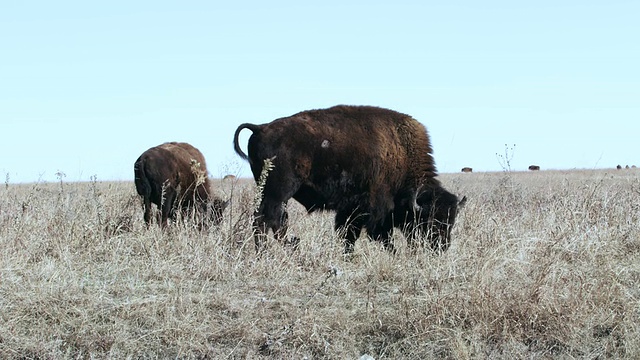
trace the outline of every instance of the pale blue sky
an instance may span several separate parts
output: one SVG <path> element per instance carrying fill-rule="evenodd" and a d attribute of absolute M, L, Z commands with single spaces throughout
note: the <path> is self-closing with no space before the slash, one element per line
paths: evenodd
<path fill-rule="evenodd" d="M 304 110 L 346 104 L 382 106 L 412 115 L 426 125 L 431 136 L 439 172 L 456 172 L 469 165 L 477 171 L 502 171 L 497 155 L 516 144 L 511 167 L 517 171 L 535 163 L 544 169 L 603 168 L 640 163 L 640 30 L 640 1 L 332 1 L 275 1 L 258 1 L 135 1 L 88 2 L 84 1 L 5 1 L 0 8 L 0 174 L 12 182 L 55 181 L 58 170 L 66 174 L 65 181 L 87 180 L 95 174 L 99 180 L 133 180 L 133 161 L 146 149 L 166 141 L 187 141 L 202 150 L 214 178 L 231 172 L 248 177 L 248 166 L 234 154 L 231 143 L 234 129 L 242 122 L 263 123 Z"/>

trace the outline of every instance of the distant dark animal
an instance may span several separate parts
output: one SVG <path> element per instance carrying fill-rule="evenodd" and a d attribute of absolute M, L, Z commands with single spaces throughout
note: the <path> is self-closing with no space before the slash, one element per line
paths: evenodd
<path fill-rule="evenodd" d="M 212 195 L 210 182 L 207 176 L 207 170 L 205 160 L 201 152 L 188 143 L 168 142 L 149 149 L 142 154 L 136 161 L 134 167 L 135 182 L 137 193 L 144 199 L 144 220 L 149 226 L 151 219 L 151 203 L 156 204 L 159 210 L 158 220 L 162 227 L 167 226 L 169 218 L 176 220 L 178 208 L 186 218 L 189 209 L 193 209 L 198 218 L 198 223 L 201 228 L 209 224 L 219 224 L 222 218 L 222 214 L 228 203 Z"/>
<path fill-rule="evenodd" d="M 625 169 L 629 169 L 630 168 L 628 164 L 627 166 L 626 164 Z"/>
<path fill-rule="evenodd" d="M 622 168 L 622 166 L 621 165 L 617 165 L 616 168 L 616 169 L 621 170 Z"/>
<path fill-rule="evenodd" d="M 305 111 L 261 125 L 241 124 L 234 134 L 234 150 L 244 159 L 249 161 L 254 178 L 258 183 L 266 160 L 274 165 L 264 183 L 262 200 L 255 214 L 254 225 L 257 229 L 256 246 L 260 249 L 261 238 L 270 228 L 278 240 L 286 234 L 288 215 L 283 205 L 292 197 L 310 212 L 321 210 L 335 210 L 335 229 L 345 237 L 345 252 L 352 252 L 356 240 L 364 227 L 372 238 L 381 241 L 388 250 L 394 249 L 390 237 L 393 227 L 412 230 L 437 228 L 438 231 L 428 231 L 429 240 L 440 250 L 446 250 L 450 242 L 450 230 L 453 225 L 458 202 L 456 196 L 443 189 L 437 179 L 431 144 L 426 128 L 410 116 L 386 109 L 368 106 L 348 106 L 342 105 L 326 109 Z M 244 153 L 238 143 L 239 134 L 244 128 L 253 132 L 248 142 L 248 154 Z"/>
<path fill-rule="evenodd" d="M 461 172 L 468 173 L 470 173 L 474 170 L 470 167 L 463 167 L 461 170 Z"/>
<path fill-rule="evenodd" d="M 536 171 L 540 170 L 540 166 L 536 165 L 531 165 L 527 168 L 532 171 Z"/>

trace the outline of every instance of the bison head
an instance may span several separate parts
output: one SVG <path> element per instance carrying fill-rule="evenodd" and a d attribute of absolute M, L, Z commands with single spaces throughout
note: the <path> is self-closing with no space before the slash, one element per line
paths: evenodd
<path fill-rule="evenodd" d="M 417 241 L 424 238 L 434 251 L 443 252 L 447 250 L 450 244 L 451 232 L 454 225 L 458 211 L 467 201 L 466 196 L 459 200 L 456 196 L 440 186 L 433 188 L 425 189 L 418 194 L 417 201 L 419 207 L 419 211 L 409 211 L 403 208 L 395 209 L 393 215 L 393 225 L 401 229 L 407 240 L 408 246 L 414 246 Z"/>

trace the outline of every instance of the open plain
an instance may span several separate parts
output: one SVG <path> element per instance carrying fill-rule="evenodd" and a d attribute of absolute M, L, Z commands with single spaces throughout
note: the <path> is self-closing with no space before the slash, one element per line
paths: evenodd
<path fill-rule="evenodd" d="M 343 257 L 343 245 L 333 230 L 332 213 L 306 214 L 300 204 L 289 203 L 291 230 L 302 239 L 297 249 L 273 241 L 257 256 L 252 239 L 251 216 L 257 199 L 252 179 L 213 180 L 221 197 L 232 200 L 220 225 L 203 232 L 187 224 L 173 224 L 163 231 L 157 226 L 146 227 L 142 218 L 142 205 L 132 182 L 45 183 L 0 185 L 0 358 L 13 359 L 239 358 L 357 359 L 366 354 L 376 359 L 478 358 L 507 359 L 639 358 L 640 349 L 640 170 L 608 170 L 552 171 L 441 174 L 439 178 L 448 190 L 469 200 L 459 214 L 450 249 L 440 256 L 426 249 L 407 249 L 400 235 L 394 236 L 399 252 L 393 255 L 361 236 L 351 257 Z"/>

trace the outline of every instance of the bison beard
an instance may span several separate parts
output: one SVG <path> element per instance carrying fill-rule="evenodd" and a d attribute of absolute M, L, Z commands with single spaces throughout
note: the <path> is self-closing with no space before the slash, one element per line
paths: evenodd
<path fill-rule="evenodd" d="M 234 150 L 244 159 L 249 161 L 254 178 L 258 181 L 266 159 L 270 159 L 274 165 L 264 185 L 262 200 L 255 214 L 256 246 L 259 251 L 264 234 L 271 229 L 277 239 L 282 239 L 287 230 L 288 215 L 283 205 L 292 197 L 310 212 L 318 210 L 335 210 L 335 229 L 345 237 L 345 252 L 350 253 L 363 227 L 373 239 L 381 241 L 387 249 L 394 250 L 390 234 L 395 226 L 403 230 L 409 242 L 415 239 L 416 229 L 427 233 L 432 247 L 443 251 L 448 247 L 458 205 L 457 197 L 443 189 L 438 181 L 429 138 L 426 128 L 410 116 L 386 109 L 368 106 L 342 106 L 325 109 L 305 111 L 261 125 L 241 124 L 234 134 Z M 245 154 L 239 146 L 238 137 L 243 128 L 252 131 Z"/>
<path fill-rule="evenodd" d="M 169 218 L 176 220 L 176 208 L 180 209 L 186 217 L 188 209 L 194 209 L 199 218 L 199 228 L 205 227 L 210 223 L 219 224 L 222 219 L 222 213 L 229 202 L 210 195 L 210 183 L 207 174 L 205 159 L 199 150 L 187 143 L 170 142 L 148 149 L 136 161 L 134 167 L 136 191 L 144 199 L 144 220 L 148 226 L 151 221 L 151 203 L 156 204 L 160 212 L 158 221 L 162 227 L 167 226 Z"/>

